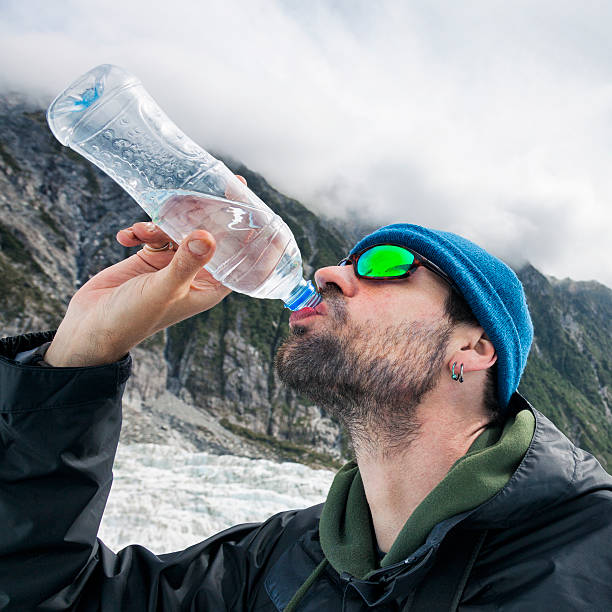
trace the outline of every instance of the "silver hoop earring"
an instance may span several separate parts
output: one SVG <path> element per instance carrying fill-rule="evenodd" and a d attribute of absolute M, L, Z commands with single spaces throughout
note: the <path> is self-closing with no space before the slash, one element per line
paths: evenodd
<path fill-rule="evenodd" d="M 465 382 L 464 381 L 463 374 L 464 370 L 464 366 L 462 362 L 460 369 L 460 373 L 458 374 L 455 373 L 455 368 L 458 362 L 454 362 L 452 366 L 452 371 L 451 376 L 453 380 L 457 380 L 461 383 Z"/>
<path fill-rule="evenodd" d="M 459 376 L 455 373 L 455 368 L 457 364 L 457 362 L 454 362 L 452 366 L 452 369 L 451 376 L 453 380 L 458 380 Z"/>

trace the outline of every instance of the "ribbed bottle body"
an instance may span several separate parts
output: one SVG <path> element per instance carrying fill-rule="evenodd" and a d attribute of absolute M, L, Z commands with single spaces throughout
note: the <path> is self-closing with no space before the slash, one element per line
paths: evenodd
<path fill-rule="evenodd" d="M 217 244 L 215 255 L 206 267 L 214 277 L 230 288 L 254 297 L 286 299 L 291 295 L 290 306 L 295 308 L 313 300 L 313 284 L 303 282 L 301 256 L 291 230 L 263 201 L 237 179 L 229 169 L 182 133 L 163 112 L 136 78 L 122 69 L 111 65 L 101 65 L 83 75 L 56 98 L 49 108 L 47 115 L 50 127 L 60 142 L 71 147 L 100 168 L 126 190 L 150 216 L 178 244 L 194 229 L 206 229 L 215 237 Z M 301 298 L 295 301 L 296 289 Z"/>

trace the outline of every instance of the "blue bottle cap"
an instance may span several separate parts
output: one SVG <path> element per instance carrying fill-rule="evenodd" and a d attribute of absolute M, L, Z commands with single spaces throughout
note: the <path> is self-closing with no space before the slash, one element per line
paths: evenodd
<path fill-rule="evenodd" d="M 306 307 L 314 307 L 320 303 L 322 299 L 312 281 L 306 282 L 303 278 L 300 283 L 291 293 L 288 298 L 284 301 L 287 308 L 293 311 L 296 311 Z"/>

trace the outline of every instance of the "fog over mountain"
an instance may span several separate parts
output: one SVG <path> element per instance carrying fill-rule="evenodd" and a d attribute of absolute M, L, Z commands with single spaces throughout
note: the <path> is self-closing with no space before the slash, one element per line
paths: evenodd
<path fill-rule="evenodd" d="M 179 126 L 204 147 L 235 157 L 267 178 L 279 191 L 299 200 L 320 215 L 362 219 L 364 225 L 409 221 L 463 233 L 518 266 L 528 261 L 548 275 L 579 280 L 596 279 L 612 287 L 610 224 L 612 105 L 609 26 L 612 21 L 611 3 L 512 2 L 419 0 L 415 2 L 350 0 L 302 3 L 284 0 L 167 3 L 156 0 L 81 2 L 76 1 L 4 0 L 0 3 L 0 92 L 25 92 L 42 106 L 81 73 L 100 63 L 117 63 L 134 72 Z"/>

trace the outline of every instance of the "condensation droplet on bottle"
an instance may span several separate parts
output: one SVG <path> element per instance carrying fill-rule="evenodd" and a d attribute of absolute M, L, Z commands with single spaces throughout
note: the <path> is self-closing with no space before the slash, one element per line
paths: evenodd
<path fill-rule="evenodd" d="M 102 134 L 103 137 L 108 140 L 112 140 L 114 136 L 114 134 L 113 130 L 109 129 L 106 129 Z"/>
<path fill-rule="evenodd" d="M 123 139 L 115 139 L 112 143 L 112 145 L 116 148 L 122 149 L 123 148 L 128 147 L 130 143 L 127 140 Z"/>
<path fill-rule="evenodd" d="M 129 121 L 126 117 L 122 117 L 120 120 L 120 122 L 122 125 L 126 125 L 130 122 Z"/>

